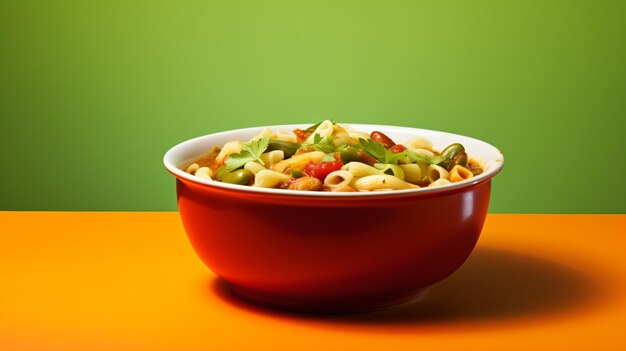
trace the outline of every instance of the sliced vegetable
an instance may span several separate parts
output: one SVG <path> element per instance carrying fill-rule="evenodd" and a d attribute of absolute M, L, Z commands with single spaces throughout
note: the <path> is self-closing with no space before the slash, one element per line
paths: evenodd
<path fill-rule="evenodd" d="M 465 151 L 464 146 L 458 143 L 453 143 L 445 148 L 441 153 L 441 155 L 446 159 L 440 163 L 440 167 L 441 166 L 447 169 L 451 169 L 450 165 L 453 158 L 458 154 Z"/>
<path fill-rule="evenodd" d="M 269 140 L 267 151 L 280 150 L 284 152 L 284 158 L 288 158 L 294 155 L 299 148 L 301 147 L 301 143 L 296 143 L 285 141 L 273 140 Z"/>
<path fill-rule="evenodd" d="M 250 181 L 252 177 L 252 173 L 249 171 L 245 169 L 238 169 L 223 176 L 222 181 L 222 182 L 234 184 L 245 185 L 249 184 Z"/>
<path fill-rule="evenodd" d="M 468 161 L 468 156 L 466 152 L 461 152 L 452 158 L 448 167 L 448 170 L 450 170 L 456 166 L 457 165 L 464 166 L 462 167 L 467 167 Z"/>
<path fill-rule="evenodd" d="M 408 149 L 403 145 L 399 144 L 397 144 L 389 148 L 389 152 L 390 151 L 394 153 L 400 153 Z"/>
<path fill-rule="evenodd" d="M 229 173 L 226 166 L 222 166 L 218 168 L 217 168 L 214 173 L 216 181 L 217 180 L 221 182 L 224 176 L 225 175 Z"/>
<path fill-rule="evenodd" d="M 350 162 L 358 160 L 359 156 L 359 150 L 356 148 L 352 147 L 348 147 L 340 151 L 340 158 L 343 163 L 346 164 Z"/>
<path fill-rule="evenodd" d="M 309 133 L 309 134 L 314 132 L 321 124 L 324 121 L 322 121 L 317 123 L 313 125 L 312 125 L 305 129 L 305 132 Z"/>
<path fill-rule="evenodd" d="M 318 179 L 323 182 L 327 175 L 332 172 L 338 170 L 343 166 L 343 162 L 339 161 L 332 161 L 330 162 L 310 163 L 305 166 L 303 172 L 307 175 Z"/>
<path fill-rule="evenodd" d="M 381 144 L 386 148 L 390 148 L 395 145 L 395 141 L 394 143 L 393 140 L 383 133 L 378 131 L 373 131 L 370 135 L 370 139 L 375 141 Z"/>

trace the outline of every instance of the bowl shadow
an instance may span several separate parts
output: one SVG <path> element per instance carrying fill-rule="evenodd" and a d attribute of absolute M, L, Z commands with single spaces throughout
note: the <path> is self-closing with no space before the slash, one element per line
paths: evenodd
<path fill-rule="evenodd" d="M 484 247 L 477 247 L 462 267 L 450 277 L 431 287 L 423 297 L 408 304 L 376 312 L 349 314 L 317 314 L 289 312 L 263 307 L 244 300 L 235 295 L 224 281 L 218 278 L 212 279 L 209 287 L 211 293 L 234 307 L 255 313 L 276 318 L 321 322 L 333 325 L 340 324 L 362 326 L 370 325 L 378 327 L 391 326 L 397 331 L 399 326 L 447 325 L 456 324 L 467 326 L 488 323 L 493 326 L 498 325 L 493 321 L 508 321 L 539 317 L 546 319 L 551 316 L 568 314 L 602 300 L 600 286 L 591 277 L 559 264 L 545 259 L 500 249 Z"/>

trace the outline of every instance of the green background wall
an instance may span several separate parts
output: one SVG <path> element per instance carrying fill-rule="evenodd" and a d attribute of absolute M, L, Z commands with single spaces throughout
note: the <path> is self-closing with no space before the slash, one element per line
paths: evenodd
<path fill-rule="evenodd" d="M 505 169 L 495 180 L 490 212 L 626 213 L 624 137 L 626 108 L 626 1 L 246 1 L 0 1 L 0 210 L 175 210 L 174 180 L 161 165 L 162 154 L 170 147 L 185 139 L 221 130 L 270 124 L 312 122 L 331 117 L 340 122 L 391 124 L 442 130 L 473 136 L 497 145 L 506 155 Z"/>

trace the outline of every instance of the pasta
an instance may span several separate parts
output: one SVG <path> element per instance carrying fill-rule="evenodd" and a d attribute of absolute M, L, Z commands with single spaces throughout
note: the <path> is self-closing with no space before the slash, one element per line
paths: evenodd
<path fill-rule="evenodd" d="M 195 174 L 198 169 L 200 168 L 198 164 L 197 163 L 193 163 L 187 167 L 185 171 L 185 172 L 193 174 Z"/>
<path fill-rule="evenodd" d="M 363 163 L 359 162 L 351 162 L 342 167 L 342 169 L 347 171 L 351 173 L 355 177 L 363 177 L 372 175 L 376 175 L 381 173 L 381 171 L 373 167 Z"/>
<path fill-rule="evenodd" d="M 285 174 L 270 170 L 262 170 L 255 175 L 254 180 L 254 186 L 258 187 L 271 188 L 278 186 L 278 184 L 284 181 L 287 181 L 290 177 Z"/>
<path fill-rule="evenodd" d="M 265 163 L 269 164 L 270 166 L 283 160 L 284 158 L 284 152 L 281 150 L 274 150 L 269 152 L 261 154 L 261 160 Z"/>
<path fill-rule="evenodd" d="M 473 178 L 473 175 L 471 171 L 464 167 L 460 165 L 455 165 L 449 173 L 449 178 L 450 182 L 458 182 L 466 180 Z"/>
<path fill-rule="evenodd" d="M 277 130 L 276 135 L 276 140 L 290 142 L 296 143 L 297 141 L 297 137 L 295 133 L 291 131 L 285 130 Z"/>
<path fill-rule="evenodd" d="M 241 151 L 242 147 L 241 143 L 238 141 L 229 141 L 224 145 L 219 153 L 215 158 L 217 162 L 224 162 L 226 158 L 227 157 L 232 154 L 238 153 Z"/>
<path fill-rule="evenodd" d="M 258 140 L 263 138 L 264 137 L 275 138 L 275 136 L 268 127 L 265 127 L 256 135 L 250 140 Z"/>
<path fill-rule="evenodd" d="M 448 179 L 449 175 L 449 172 L 444 168 L 438 165 L 437 165 L 432 164 L 428 166 L 427 177 L 430 182 L 433 182 L 439 179 Z"/>
<path fill-rule="evenodd" d="M 407 144 L 409 148 L 418 149 L 432 149 L 433 144 L 432 143 L 432 142 L 425 138 L 421 137 L 417 136 L 419 137 L 414 137 L 414 138 L 407 142 Z"/>
<path fill-rule="evenodd" d="M 194 175 L 198 177 L 211 180 L 212 178 L 212 171 L 207 167 L 202 167 L 196 170 Z"/>
<path fill-rule="evenodd" d="M 284 172 L 287 168 L 296 169 L 304 167 L 308 163 L 317 163 L 321 162 L 324 157 L 324 152 L 314 151 L 313 152 L 303 153 L 299 155 L 291 157 L 290 159 L 284 160 L 274 165 L 273 170 L 280 172 Z"/>
<path fill-rule="evenodd" d="M 369 136 L 366 132 L 357 131 L 353 128 L 350 126 L 346 125 L 342 125 L 336 124 L 339 126 L 352 138 L 355 139 L 363 138 L 365 139 L 369 138 Z"/>
<path fill-rule="evenodd" d="M 255 175 L 261 171 L 266 169 L 264 166 L 257 162 L 252 161 L 245 163 L 244 169 L 250 172 L 254 175 Z"/>
<path fill-rule="evenodd" d="M 352 173 L 344 170 L 339 170 L 331 172 L 327 175 L 324 181 L 324 185 L 332 189 L 337 188 L 341 188 L 349 185 L 354 177 Z"/>
<path fill-rule="evenodd" d="M 450 181 L 446 179 L 441 178 L 429 184 L 428 187 L 432 187 L 444 185 L 451 184 L 451 182 Z"/>
<path fill-rule="evenodd" d="M 319 125 L 309 137 L 306 141 L 308 142 L 312 142 L 314 140 L 314 136 L 317 135 L 324 137 L 332 135 L 334 128 L 332 122 L 325 120 Z"/>
<path fill-rule="evenodd" d="M 403 164 L 398 166 L 403 170 L 404 174 L 404 180 L 408 182 L 416 184 L 424 181 L 425 177 L 420 166 L 417 164 Z"/>
<path fill-rule="evenodd" d="M 385 174 L 378 174 L 380 175 L 365 176 L 367 177 L 360 178 L 354 181 L 353 185 L 356 190 L 364 191 L 385 190 L 398 190 L 405 189 L 418 188 L 419 186 L 406 182 L 394 176 Z"/>
<path fill-rule="evenodd" d="M 266 126 L 247 142 L 236 140 L 228 141 L 221 147 L 215 146 L 202 158 L 185 167 L 185 172 L 206 180 L 248 186 L 303 191 L 328 191 L 337 192 L 406 190 L 440 186 L 466 181 L 482 172 L 482 167 L 468 156 L 462 144 L 454 143 L 440 151 L 435 150 L 431 141 L 421 136 L 416 136 L 402 144 L 397 144 L 386 135 L 378 131 L 368 133 L 356 130 L 351 126 L 326 120 L 305 129 L 281 130 L 273 131 Z"/>

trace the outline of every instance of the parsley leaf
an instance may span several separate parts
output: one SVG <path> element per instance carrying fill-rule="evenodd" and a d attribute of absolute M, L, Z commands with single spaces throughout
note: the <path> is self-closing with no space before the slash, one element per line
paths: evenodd
<path fill-rule="evenodd" d="M 394 165 L 398 164 L 400 160 L 404 159 L 404 158 L 407 154 L 406 150 L 398 153 L 395 153 L 389 150 L 385 150 L 385 162 L 383 163 L 390 164 L 394 164 Z"/>
<path fill-rule="evenodd" d="M 446 156 L 438 155 L 428 156 L 420 154 L 410 151 L 406 151 L 406 154 L 409 158 L 411 162 L 421 161 L 424 162 L 431 164 L 435 164 L 436 165 L 446 160 Z"/>
<path fill-rule="evenodd" d="M 399 153 L 395 153 L 391 151 L 386 148 L 380 143 L 370 139 L 359 138 L 360 145 L 356 146 L 362 149 L 366 153 L 371 156 L 379 162 L 385 164 L 396 164 L 406 156 L 408 155 L 406 150 Z"/>
<path fill-rule="evenodd" d="M 386 155 L 388 150 L 381 144 L 373 140 L 369 139 L 360 138 L 359 141 L 360 145 L 359 146 L 364 152 L 368 154 L 381 163 L 386 163 L 387 156 Z"/>
<path fill-rule="evenodd" d="M 327 136 L 323 137 L 318 134 L 313 134 L 313 143 L 302 143 L 301 146 L 302 149 L 312 149 L 316 151 L 320 151 L 326 154 L 333 154 L 342 150 L 346 148 L 349 145 L 346 143 L 342 143 L 336 146 L 333 142 L 334 138 L 333 136 Z"/>
<path fill-rule="evenodd" d="M 268 135 L 258 140 L 254 140 L 247 143 L 243 144 L 241 152 L 236 154 L 230 154 L 225 163 L 228 171 L 232 171 L 237 169 L 243 166 L 248 162 L 254 161 L 258 161 L 262 164 L 264 164 L 260 157 L 263 152 L 268 148 L 269 139 Z"/>
<path fill-rule="evenodd" d="M 332 153 L 337 152 L 347 147 L 347 143 L 342 143 L 336 146 L 333 142 L 334 137 L 332 136 L 321 137 L 318 133 L 314 135 L 313 143 L 310 145 L 314 150 L 319 151 L 326 153 Z"/>

